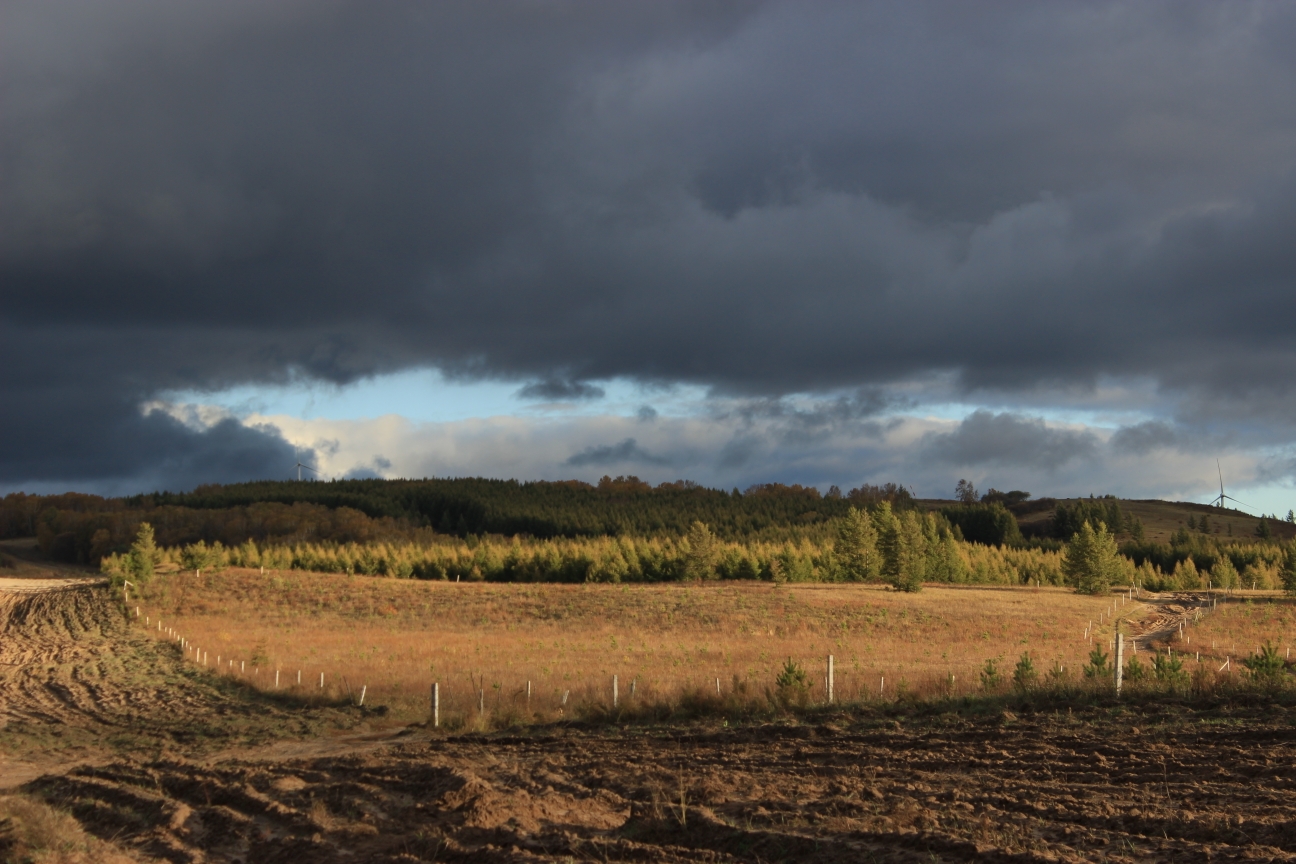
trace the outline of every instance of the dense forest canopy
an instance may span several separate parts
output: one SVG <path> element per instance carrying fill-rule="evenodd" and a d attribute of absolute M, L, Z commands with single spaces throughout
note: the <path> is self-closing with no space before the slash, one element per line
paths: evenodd
<path fill-rule="evenodd" d="M 439 578 L 623 579 L 627 581 L 674 579 L 694 571 L 699 525 L 714 541 L 716 560 L 703 569 L 724 578 L 782 578 L 791 581 L 844 578 L 883 579 L 882 560 L 913 561 L 900 569 L 939 581 L 1059 581 L 1056 557 L 1086 524 L 1109 530 L 1132 574 L 1144 585 L 1279 584 L 1280 551 L 1268 536 L 1221 536 L 1208 514 L 1193 515 L 1166 543 L 1148 542 L 1140 522 L 1110 496 L 1059 502 L 1018 491 L 978 494 L 966 483 L 960 502 L 918 501 L 900 485 L 864 486 L 844 492 L 772 483 L 727 492 L 684 481 L 652 486 L 632 476 L 603 478 L 599 483 L 458 479 L 258 482 L 112 499 L 75 493 L 53 496 L 12 494 L 0 500 L 0 537 L 36 536 L 43 550 L 59 559 L 93 564 L 127 551 L 145 522 L 177 560 L 193 570 L 209 557 L 204 544 L 221 544 L 209 555 L 212 562 L 273 562 L 276 567 L 306 567 Z M 1017 519 L 1051 508 L 1052 518 L 1031 520 L 1025 537 Z M 995 558 L 980 549 L 1002 549 Z"/>
<path fill-rule="evenodd" d="M 683 481 L 652 486 L 632 476 L 601 479 L 597 486 L 579 481 L 529 482 L 477 478 L 406 480 L 283 481 L 204 486 L 187 493 L 160 492 L 116 499 L 73 493 L 55 496 L 8 495 L 0 503 L 0 537 L 40 536 L 42 547 L 59 558 L 94 563 L 107 553 L 125 550 L 143 520 L 155 526 L 158 542 L 169 546 L 204 541 L 236 545 L 245 541 L 366 543 L 378 540 L 418 541 L 435 534 L 463 537 L 489 535 L 547 538 L 684 536 L 694 522 L 703 522 L 724 541 L 817 539 L 829 535 L 833 524 L 852 507 L 869 508 L 887 500 L 898 512 L 917 506 L 909 492 L 896 484 L 860 487 L 843 493 L 834 486 L 825 496 L 813 487 L 772 483 L 726 492 Z"/>

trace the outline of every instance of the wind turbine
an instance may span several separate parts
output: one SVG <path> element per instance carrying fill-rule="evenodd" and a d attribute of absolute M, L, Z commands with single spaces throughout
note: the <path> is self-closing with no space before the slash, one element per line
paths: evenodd
<path fill-rule="evenodd" d="M 296 465 L 297 475 L 297 480 L 300 481 L 302 480 L 301 470 L 304 468 L 319 476 L 319 472 L 315 469 L 298 461 Z"/>
<path fill-rule="evenodd" d="M 1220 480 L 1220 494 L 1211 503 L 1212 506 L 1216 506 L 1222 509 L 1226 509 L 1225 501 L 1232 501 L 1237 504 L 1250 509 L 1250 505 L 1246 505 L 1233 497 L 1225 494 L 1222 478 L 1222 471 L 1217 458 L 1217 470 Z"/>

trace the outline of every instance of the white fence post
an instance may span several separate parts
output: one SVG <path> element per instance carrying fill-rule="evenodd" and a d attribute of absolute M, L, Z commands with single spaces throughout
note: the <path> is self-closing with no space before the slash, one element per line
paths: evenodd
<path fill-rule="evenodd" d="M 1123 681 L 1124 649 L 1124 636 L 1118 631 L 1116 635 L 1115 650 L 1115 667 L 1114 674 L 1116 695 L 1120 696 Z"/>

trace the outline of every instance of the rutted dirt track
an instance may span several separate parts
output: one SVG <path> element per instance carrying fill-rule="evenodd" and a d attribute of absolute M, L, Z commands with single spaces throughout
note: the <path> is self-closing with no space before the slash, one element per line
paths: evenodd
<path fill-rule="evenodd" d="M 1296 712 L 1276 704 L 1207 715 L 1167 708 L 1158 713 L 1005 713 L 972 719 L 951 714 L 900 723 L 875 715 L 842 715 L 812 724 L 698 730 L 550 729 L 524 736 L 435 737 L 418 728 L 390 743 L 335 741 L 307 756 L 280 743 L 245 749 L 238 758 L 203 756 L 185 748 L 171 715 L 188 725 L 205 712 L 212 728 L 239 720 L 236 697 L 179 674 L 179 660 L 122 624 L 98 589 L 79 589 L 6 602 L 3 657 L 21 667 L 1 667 L 5 715 L 16 725 L 146 727 L 169 742 L 164 756 L 117 758 L 49 773 L 22 788 L 72 812 L 89 830 L 145 857 L 178 862 L 644 861 L 1223 860 L 1296 858 L 1296 829 L 1290 800 L 1296 781 Z M 127 686 L 111 682 L 133 674 L 143 683 Z"/>
<path fill-rule="evenodd" d="M 1121 860 L 1288 859 L 1296 846 L 1296 825 L 1290 821 L 1294 731 L 1254 726 L 1211 727 L 1171 736 L 1136 734 L 1112 724 L 1068 723 L 1065 715 L 914 729 L 853 729 L 833 724 L 670 736 L 622 733 L 408 742 L 363 756 L 279 762 L 229 761 L 207 766 L 175 761 L 103 766 L 33 783 L 48 800 L 64 803 L 95 832 L 172 861 L 297 861 L 532 860 L 693 861 Z"/>

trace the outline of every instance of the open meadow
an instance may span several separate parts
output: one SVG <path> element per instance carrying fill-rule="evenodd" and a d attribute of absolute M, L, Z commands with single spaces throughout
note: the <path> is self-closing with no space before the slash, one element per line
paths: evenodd
<path fill-rule="evenodd" d="M 1091 647 L 1084 636 L 1092 621 L 1099 643 L 1111 637 L 1109 610 L 1119 599 L 1078 595 L 1066 588 L 930 587 L 918 593 L 900 593 L 879 586 L 748 583 L 601 585 L 454 583 L 296 572 L 269 575 L 245 569 L 211 574 L 173 573 L 159 578 L 139 602 L 141 627 L 162 625 L 187 639 L 189 662 L 197 662 L 262 689 L 282 689 L 308 698 L 320 695 L 320 674 L 329 699 L 365 691 L 368 704 L 389 706 L 394 718 L 409 721 L 426 719 L 431 682 L 440 682 L 442 720 L 453 725 L 478 722 L 484 690 L 485 714 L 512 721 L 568 716 L 588 705 L 610 705 L 616 675 L 621 706 L 636 700 L 668 701 L 690 694 L 763 698 L 789 658 L 807 671 L 809 701 L 823 701 L 827 655 L 835 656 L 834 693 L 839 702 L 979 692 L 987 659 L 996 663 L 1002 683 L 1008 682 L 1021 654 L 1029 653 L 1042 683 L 1052 673 L 1075 679 Z M 1143 605 L 1128 602 L 1117 611 L 1138 618 Z"/>

